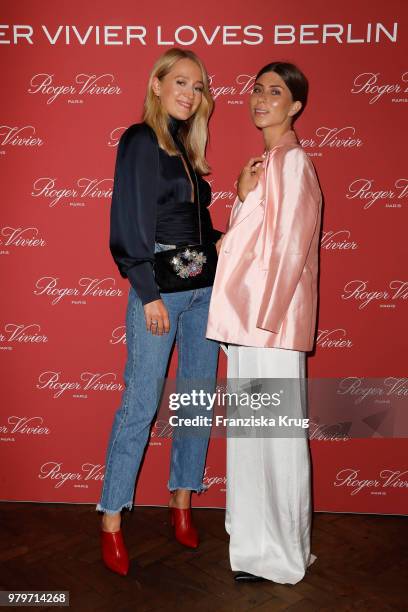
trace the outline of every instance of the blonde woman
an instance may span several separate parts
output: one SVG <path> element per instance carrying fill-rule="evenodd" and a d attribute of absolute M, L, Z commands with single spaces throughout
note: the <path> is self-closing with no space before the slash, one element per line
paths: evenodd
<path fill-rule="evenodd" d="M 164 378 L 173 344 L 178 343 L 178 381 L 187 381 L 195 379 L 215 380 L 218 355 L 218 343 L 205 337 L 212 286 L 180 291 L 162 292 L 155 273 L 155 254 L 185 245 L 214 244 L 220 237 L 220 233 L 213 229 L 208 209 L 211 198 L 211 186 L 201 177 L 210 171 L 205 156 L 209 118 L 213 105 L 206 71 L 200 59 L 192 52 L 174 48 L 162 55 L 154 65 L 148 84 L 142 123 L 132 125 L 123 133 L 118 147 L 111 212 L 110 250 L 122 276 L 127 277 L 130 283 L 126 322 L 127 360 L 124 376 L 126 386 L 120 406 L 115 415 L 107 451 L 104 482 L 100 500 L 95 509 L 103 512 L 101 531 L 102 554 L 105 565 L 114 572 L 127 575 L 130 560 L 121 533 L 121 514 L 124 508 L 132 509 L 135 483 L 153 419 L 157 409 L 160 393 L 158 382 Z M 191 493 L 204 490 L 202 481 L 209 434 L 207 430 L 198 436 L 177 436 L 173 439 L 169 483 L 171 494 L 169 505 L 176 538 L 184 545 L 195 549 L 199 544 L 198 534 L 191 520 Z"/>

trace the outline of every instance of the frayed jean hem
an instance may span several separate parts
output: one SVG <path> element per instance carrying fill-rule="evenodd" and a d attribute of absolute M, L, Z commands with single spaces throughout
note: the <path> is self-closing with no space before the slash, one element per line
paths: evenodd
<path fill-rule="evenodd" d="M 120 512 L 125 508 L 131 510 L 132 510 L 133 506 L 133 502 L 131 501 L 123 505 L 117 510 L 112 510 L 103 508 L 99 502 L 96 507 L 96 511 L 101 511 L 107 514 L 115 514 Z"/>
<path fill-rule="evenodd" d="M 208 488 L 209 487 L 203 484 L 198 488 L 190 486 L 178 485 L 180 486 L 170 486 L 170 483 L 168 483 L 167 487 L 171 493 L 179 489 L 190 490 L 198 494 L 205 492 Z"/>

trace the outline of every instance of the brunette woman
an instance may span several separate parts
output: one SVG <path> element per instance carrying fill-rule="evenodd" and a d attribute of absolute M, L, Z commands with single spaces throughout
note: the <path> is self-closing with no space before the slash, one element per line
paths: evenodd
<path fill-rule="evenodd" d="M 255 127 L 262 132 L 265 148 L 264 155 L 251 158 L 242 171 L 238 181 L 237 198 L 232 209 L 229 228 L 223 239 L 211 301 L 207 337 L 228 343 L 228 379 L 281 379 L 290 393 L 282 397 L 283 410 L 303 424 L 306 413 L 304 386 L 306 355 L 314 347 L 318 288 L 318 254 L 321 217 L 321 193 L 312 163 L 298 141 L 292 125 L 306 104 L 308 84 L 302 72 L 294 64 L 275 62 L 265 66 L 258 72 L 250 99 L 250 112 Z M 230 536 L 230 562 L 238 580 L 268 579 L 275 582 L 295 584 L 302 579 L 307 568 L 316 558 L 310 553 L 311 507 L 310 459 L 307 434 L 295 425 L 287 436 L 267 429 L 256 437 L 253 432 L 247 437 L 227 437 L 227 501 L 226 528 Z"/>

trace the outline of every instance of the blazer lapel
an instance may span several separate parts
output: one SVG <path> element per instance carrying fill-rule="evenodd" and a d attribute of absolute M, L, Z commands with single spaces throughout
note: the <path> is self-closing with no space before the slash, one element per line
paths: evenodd
<path fill-rule="evenodd" d="M 265 172 L 263 172 L 260 177 L 257 186 L 247 196 L 244 202 L 241 203 L 237 197 L 235 202 L 231 214 L 229 229 L 231 229 L 239 224 L 259 206 L 265 201 Z"/>
<path fill-rule="evenodd" d="M 263 163 L 264 167 L 263 171 L 260 176 L 256 188 L 248 194 L 244 202 L 242 204 L 237 197 L 232 209 L 229 224 L 229 229 L 231 229 L 239 224 L 244 220 L 260 205 L 264 203 L 266 195 L 266 183 L 267 169 L 271 159 L 271 155 L 276 148 L 281 147 L 290 146 L 294 144 L 299 144 L 294 130 L 290 130 L 283 134 L 274 147 L 267 154 Z"/>

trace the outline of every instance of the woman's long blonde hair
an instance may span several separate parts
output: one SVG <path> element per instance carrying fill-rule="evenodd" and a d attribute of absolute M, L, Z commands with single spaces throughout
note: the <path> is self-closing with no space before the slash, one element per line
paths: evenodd
<path fill-rule="evenodd" d="M 154 76 L 161 80 L 168 74 L 176 62 L 182 59 L 189 59 L 195 62 L 201 70 L 202 80 L 204 85 L 201 103 L 194 115 L 180 126 L 179 135 L 183 142 L 193 167 L 201 174 L 208 174 L 210 169 L 205 157 L 205 152 L 208 136 L 208 121 L 212 111 L 214 103 L 210 92 L 208 76 L 204 65 L 194 52 L 177 48 L 172 48 L 165 53 L 156 61 L 149 78 L 144 105 L 143 119 L 155 132 L 161 147 L 170 155 L 180 155 L 174 143 L 168 128 L 169 115 L 164 109 L 158 97 L 154 94 L 152 85 Z"/>

